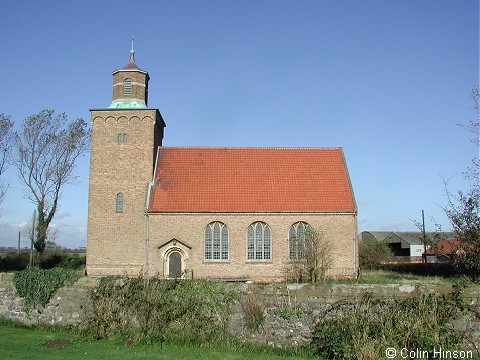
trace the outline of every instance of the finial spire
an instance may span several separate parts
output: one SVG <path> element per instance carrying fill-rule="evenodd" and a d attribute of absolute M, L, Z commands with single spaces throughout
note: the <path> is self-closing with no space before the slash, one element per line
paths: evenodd
<path fill-rule="evenodd" d="M 132 36 L 132 46 L 130 52 L 130 56 L 129 61 L 126 67 L 127 68 L 131 67 L 129 68 L 135 67 L 136 69 L 136 66 L 134 56 L 135 51 L 134 50 L 134 36 Z"/>
<path fill-rule="evenodd" d="M 127 64 L 123 69 L 131 70 L 133 69 L 140 70 L 137 66 L 135 62 L 135 58 L 134 54 L 135 54 L 134 46 L 134 42 L 135 40 L 133 35 L 131 38 L 131 48 L 130 53 L 129 60 Z"/>

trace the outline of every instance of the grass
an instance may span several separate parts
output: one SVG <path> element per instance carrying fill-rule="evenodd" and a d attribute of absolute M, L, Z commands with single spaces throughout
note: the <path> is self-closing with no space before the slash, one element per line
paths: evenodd
<path fill-rule="evenodd" d="M 394 283 L 399 284 L 425 284 L 446 285 L 450 285 L 454 282 L 456 278 L 450 278 L 438 276 L 423 276 L 384 270 L 364 270 L 361 276 L 358 280 L 359 283 L 366 284 L 390 284 Z"/>
<path fill-rule="evenodd" d="M 378 284 L 382 285 L 391 284 L 402 284 L 447 285 L 452 285 L 458 278 L 454 277 L 430 276 L 423 276 L 384 270 L 363 270 L 360 277 L 357 279 L 324 279 L 321 283 L 332 285 L 335 284 Z"/>
<path fill-rule="evenodd" d="M 0 350 L 1 358 L 6 360 L 33 359 L 63 360 L 68 359 L 112 359 L 133 360 L 140 359 L 144 360 L 153 359 L 158 360 L 167 359 L 198 360 L 228 360 L 253 359 L 257 360 L 306 359 L 303 357 L 285 356 L 274 354 L 275 350 L 265 350 L 253 348 L 236 351 L 232 350 L 226 351 L 219 349 L 212 349 L 166 344 L 162 346 L 155 344 L 142 344 L 126 345 L 119 341 L 107 340 L 95 340 L 89 339 L 60 328 L 53 329 L 38 327 L 26 327 L 2 321 L 0 325 Z M 68 339 L 70 343 L 62 347 L 44 347 L 47 342 L 60 342 Z"/>

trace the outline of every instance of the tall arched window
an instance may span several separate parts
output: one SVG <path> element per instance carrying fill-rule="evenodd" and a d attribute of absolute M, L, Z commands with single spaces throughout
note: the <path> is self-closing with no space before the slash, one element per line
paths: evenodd
<path fill-rule="evenodd" d="M 226 225 L 220 222 L 212 222 L 206 226 L 205 231 L 205 260 L 228 260 L 228 229 Z"/>
<path fill-rule="evenodd" d="M 311 231 L 311 228 L 308 223 L 302 222 L 298 222 L 293 224 L 290 228 L 289 235 L 289 260 L 305 260 L 305 251 L 307 251 L 308 245 L 306 242 L 306 238 Z"/>
<path fill-rule="evenodd" d="M 119 213 L 123 212 L 123 194 L 121 193 L 117 193 L 116 198 L 116 212 Z"/>
<path fill-rule="evenodd" d="M 271 260 L 271 232 L 270 228 L 267 223 L 261 222 L 255 222 L 248 227 L 247 234 L 247 260 Z"/>
<path fill-rule="evenodd" d="M 132 83 L 131 79 L 128 78 L 124 80 L 123 85 L 123 97 L 126 98 L 130 98 L 132 95 Z"/>

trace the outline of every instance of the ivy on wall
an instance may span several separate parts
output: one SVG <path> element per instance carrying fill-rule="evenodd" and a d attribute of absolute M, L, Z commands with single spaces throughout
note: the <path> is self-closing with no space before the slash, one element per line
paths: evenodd
<path fill-rule="evenodd" d="M 57 290 L 64 286 L 73 284 L 75 282 L 81 277 L 76 271 L 60 268 L 54 268 L 46 270 L 35 267 L 31 267 L 14 274 L 13 283 L 16 289 L 18 295 L 24 299 L 24 311 L 27 312 L 38 307 L 43 307 L 46 305 Z"/>

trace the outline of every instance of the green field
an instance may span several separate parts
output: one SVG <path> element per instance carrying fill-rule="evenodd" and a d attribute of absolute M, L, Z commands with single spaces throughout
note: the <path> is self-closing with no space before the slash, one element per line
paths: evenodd
<path fill-rule="evenodd" d="M 270 360 L 293 359 L 306 359 L 298 357 L 282 356 L 254 350 L 248 351 L 227 351 L 185 346 L 166 345 L 162 346 L 156 344 L 150 345 L 125 345 L 119 342 L 105 340 L 97 341 L 85 338 L 67 331 L 57 330 L 53 331 L 48 329 L 19 327 L 11 324 L 0 324 L 0 355 L 2 359 L 29 359 L 46 359 L 50 360 L 79 359 L 120 359 L 124 360 L 131 359 L 177 359 L 182 360 L 197 359 L 216 360 L 265 359 Z M 68 344 L 61 346 L 67 340 Z"/>

